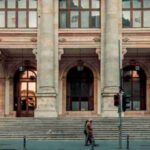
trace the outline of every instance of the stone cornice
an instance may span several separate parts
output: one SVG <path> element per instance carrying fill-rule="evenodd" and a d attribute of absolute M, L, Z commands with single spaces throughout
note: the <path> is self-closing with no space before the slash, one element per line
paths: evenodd
<path fill-rule="evenodd" d="M 100 35 L 101 34 L 101 30 L 99 29 L 59 29 L 58 33 L 59 31 L 59 36 L 91 36 Z"/>
<path fill-rule="evenodd" d="M 0 29 L 0 36 L 4 36 L 2 37 L 9 36 L 9 37 L 16 36 L 37 36 L 37 29 Z"/>
<path fill-rule="evenodd" d="M 130 33 L 128 34 L 135 33 L 150 33 L 150 28 L 126 28 L 122 29 L 122 31 L 123 35 L 125 33 Z"/>
<path fill-rule="evenodd" d="M 101 33 L 101 29 L 88 29 L 90 28 L 86 29 L 81 29 L 77 28 L 79 29 L 59 29 L 59 33 Z"/>
<path fill-rule="evenodd" d="M 122 32 L 122 38 L 123 46 L 127 48 L 149 48 L 150 46 L 150 28 L 143 28 L 141 29 L 137 28 L 135 29 L 123 29 Z"/>
<path fill-rule="evenodd" d="M 0 29 L 0 48 L 35 48 L 37 43 L 37 29 Z"/>
<path fill-rule="evenodd" d="M 37 30 L 38 29 L 17 29 L 13 28 L 15 29 L 11 28 L 13 29 L 6 28 L 2 28 L 4 29 L 0 28 L 0 33 L 7 33 L 16 32 L 20 33 L 25 32 L 35 32 L 36 34 Z"/>

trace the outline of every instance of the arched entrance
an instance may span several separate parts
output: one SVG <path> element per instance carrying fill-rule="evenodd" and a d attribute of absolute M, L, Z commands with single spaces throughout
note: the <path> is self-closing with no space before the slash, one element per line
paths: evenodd
<path fill-rule="evenodd" d="M 146 110 L 146 76 L 144 70 L 138 66 L 128 66 L 123 69 L 123 82 L 124 92 L 131 97 L 130 100 L 130 106 L 129 110 L 139 111 L 140 110 Z"/>
<path fill-rule="evenodd" d="M 30 117 L 34 116 L 34 112 L 36 105 L 36 73 L 35 69 L 31 68 L 27 68 L 23 71 L 20 71 L 18 70 L 15 75 L 14 80 L 14 108 L 16 111 L 17 117 Z"/>
<path fill-rule="evenodd" d="M 93 84 L 94 86 L 93 81 L 94 83 L 93 75 L 92 71 L 88 68 L 84 66 L 83 68 L 74 67 L 71 69 L 70 70 L 67 75 L 67 95 L 66 100 L 67 98 L 66 106 L 66 110 L 69 111 L 90 111 L 94 110 L 94 103 Z"/>

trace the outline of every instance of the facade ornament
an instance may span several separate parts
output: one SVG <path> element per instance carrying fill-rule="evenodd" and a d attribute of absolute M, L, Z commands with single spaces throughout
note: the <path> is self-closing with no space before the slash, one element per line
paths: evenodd
<path fill-rule="evenodd" d="M 58 57 L 59 55 L 59 60 L 61 60 L 61 56 L 64 54 L 64 49 L 63 48 L 59 48 Z"/>
<path fill-rule="evenodd" d="M 33 42 L 37 42 L 37 39 L 35 38 L 31 38 L 31 40 L 29 41 Z"/>
<path fill-rule="evenodd" d="M 59 38 L 59 42 L 63 42 L 61 43 L 66 42 L 66 39 L 64 38 Z"/>
<path fill-rule="evenodd" d="M 7 56 L 5 55 L 4 54 L 2 50 L 0 50 L 0 60 L 1 62 L 6 60 Z"/>
<path fill-rule="evenodd" d="M 123 47 L 122 52 L 122 58 L 123 60 L 124 56 L 127 52 L 127 48 L 125 47 Z"/>
<path fill-rule="evenodd" d="M 100 48 L 98 48 L 96 49 L 96 53 L 98 56 L 98 57 L 100 61 L 101 52 Z"/>
<path fill-rule="evenodd" d="M 37 48 L 34 48 L 32 51 L 32 52 L 36 57 L 37 60 Z"/>
<path fill-rule="evenodd" d="M 121 40 L 124 42 L 128 42 L 129 40 L 130 39 L 126 37 Z"/>
<path fill-rule="evenodd" d="M 96 37 L 92 40 L 95 42 L 100 42 L 100 38 L 98 37 Z"/>

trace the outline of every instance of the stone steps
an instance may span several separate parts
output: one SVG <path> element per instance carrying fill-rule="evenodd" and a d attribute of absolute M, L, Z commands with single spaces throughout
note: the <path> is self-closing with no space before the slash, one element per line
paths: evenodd
<path fill-rule="evenodd" d="M 27 136 L 27 139 L 59 139 L 84 139 L 83 130 L 84 123 L 87 118 L 37 118 L 39 119 L 33 118 L 0 118 L 0 138 L 9 139 L 7 138 L 14 139 L 22 139 L 24 135 Z M 146 117 L 142 118 L 123 118 L 123 131 L 124 139 L 127 134 L 129 134 L 131 139 L 150 139 L 150 118 Z M 118 119 L 116 118 L 105 118 L 93 117 L 94 127 L 94 131 L 95 139 L 107 139 L 109 140 L 118 139 Z"/>

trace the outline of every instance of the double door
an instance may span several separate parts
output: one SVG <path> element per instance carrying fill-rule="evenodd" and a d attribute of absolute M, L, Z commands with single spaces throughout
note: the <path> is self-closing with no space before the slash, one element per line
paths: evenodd
<path fill-rule="evenodd" d="M 34 115 L 34 111 L 36 107 L 36 74 L 35 72 L 30 70 L 26 70 L 26 71 L 19 73 L 18 77 L 15 82 L 15 106 L 16 112 L 18 117 L 33 117 Z"/>

